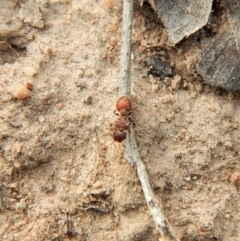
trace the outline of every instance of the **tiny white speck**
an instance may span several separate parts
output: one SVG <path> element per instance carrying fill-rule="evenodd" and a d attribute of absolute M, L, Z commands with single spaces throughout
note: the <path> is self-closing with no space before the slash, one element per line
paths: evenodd
<path fill-rule="evenodd" d="M 39 122 L 43 122 L 44 121 L 44 117 L 43 116 L 39 116 L 38 120 L 39 118 Z"/>

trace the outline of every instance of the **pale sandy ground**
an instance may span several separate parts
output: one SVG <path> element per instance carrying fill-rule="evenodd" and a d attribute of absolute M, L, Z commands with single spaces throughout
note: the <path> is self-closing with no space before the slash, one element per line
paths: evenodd
<path fill-rule="evenodd" d="M 124 145 L 113 142 L 111 135 L 114 122 L 116 118 L 113 113 L 118 93 L 119 66 L 121 28 L 121 2 L 110 0 L 74 0 L 70 1 L 50 0 L 37 0 L 34 6 L 27 1 L 15 1 L 15 8 L 11 7 L 14 1 L 5 1 L 6 9 L 1 11 L 1 15 L 5 20 L 10 18 L 8 29 L 13 28 L 12 32 L 6 32 L 3 40 L 21 47 L 26 46 L 26 52 L 19 50 L 20 58 L 4 42 L 0 46 L 4 51 L 4 60 L 8 59 L 10 63 L 1 63 L 0 68 L 0 176 L 2 184 L 0 190 L 0 240 L 14 240 L 35 241 L 49 240 L 60 241 L 64 240 L 158 241 L 159 237 L 147 208 L 136 173 L 123 158 Z M 162 201 L 164 212 L 181 240 L 191 241 L 200 240 L 235 241 L 240 240 L 239 168 L 240 138 L 239 124 L 240 108 L 238 95 L 214 89 L 203 83 L 194 68 L 200 52 L 208 40 L 203 38 L 202 43 L 196 43 L 194 35 L 174 48 L 165 47 L 149 50 L 144 46 L 158 43 L 167 37 L 162 26 L 151 21 L 135 10 L 133 28 L 132 81 L 132 97 L 136 137 L 141 155 L 148 171 L 152 186 L 158 199 Z M 162 79 L 148 75 L 147 63 L 150 55 L 155 55 L 170 63 L 174 70 L 174 77 Z M 31 98 L 24 100 L 13 98 L 13 93 L 27 82 L 34 84 Z"/>

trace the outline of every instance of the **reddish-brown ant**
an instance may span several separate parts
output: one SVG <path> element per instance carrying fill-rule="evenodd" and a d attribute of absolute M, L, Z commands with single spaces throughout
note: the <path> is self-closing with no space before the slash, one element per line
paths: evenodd
<path fill-rule="evenodd" d="M 123 96 L 119 98 L 116 103 L 116 108 L 118 112 L 117 114 L 116 111 L 114 113 L 119 116 L 118 120 L 115 122 L 115 126 L 114 130 L 113 135 L 114 140 L 118 142 L 122 142 L 126 137 L 126 129 L 127 131 L 131 122 L 129 119 L 129 115 L 131 114 L 131 101 L 128 97 L 124 96 Z"/>

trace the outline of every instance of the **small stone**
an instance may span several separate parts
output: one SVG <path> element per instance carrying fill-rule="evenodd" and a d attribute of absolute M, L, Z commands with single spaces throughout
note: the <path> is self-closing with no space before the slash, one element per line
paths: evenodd
<path fill-rule="evenodd" d="M 78 72 L 78 77 L 82 78 L 84 74 L 84 72 L 81 68 Z"/>
<path fill-rule="evenodd" d="M 18 154 L 20 154 L 22 151 L 22 146 L 21 145 L 17 145 L 15 148 L 15 152 Z"/>
<path fill-rule="evenodd" d="M 93 186 L 95 188 L 101 188 L 103 185 L 104 184 L 100 181 L 98 181 L 94 183 Z"/>
<path fill-rule="evenodd" d="M 152 93 L 153 93 L 157 92 L 158 88 L 158 85 L 157 84 L 153 84 L 152 87 Z"/>
<path fill-rule="evenodd" d="M 233 146 L 232 142 L 230 141 L 225 141 L 224 143 L 223 141 L 223 146 L 227 148 L 232 148 Z"/>
<path fill-rule="evenodd" d="M 33 84 L 29 83 L 28 81 L 25 85 L 26 88 L 32 91 L 33 89 Z"/>
<path fill-rule="evenodd" d="M 202 86 L 199 82 L 198 84 L 195 84 L 195 88 L 197 92 L 201 92 L 202 90 Z"/>
<path fill-rule="evenodd" d="M 229 213 L 228 215 L 227 213 L 225 216 L 226 219 L 229 219 L 230 217 Z"/>
<path fill-rule="evenodd" d="M 85 104 L 90 105 L 91 105 L 93 100 L 92 96 L 88 96 L 84 101 Z"/>
<path fill-rule="evenodd" d="M 115 46 L 117 43 L 117 38 L 115 37 L 111 37 L 109 44 L 112 46 Z"/>
<path fill-rule="evenodd" d="M 166 61 L 166 58 L 163 56 L 161 56 L 160 59 L 163 63 L 164 62 Z"/>
<path fill-rule="evenodd" d="M 166 51 L 163 50 L 158 53 L 162 56 L 166 56 Z"/>
<path fill-rule="evenodd" d="M 62 102 L 58 104 L 58 108 L 61 109 L 64 107 L 64 102 L 63 104 Z"/>
<path fill-rule="evenodd" d="M 188 87 L 188 82 L 187 81 L 183 81 L 183 87 L 186 88 Z"/>
<path fill-rule="evenodd" d="M 141 39 L 141 47 L 147 47 L 147 40 L 143 39 L 142 41 Z"/>
<path fill-rule="evenodd" d="M 185 232 L 185 236 L 191 239 L 191 240 L 195 240 L 196 237 L 198 232 L 196 227 L 194 226 L 196 225 L 190 224 L 187 228 Z"/>
<path fill-rule="evenodd" d="M 164 80 L 164 83 L 167 85 L 165 86 L 170 86 L 171 84 L 171 79 L 168 77 L 167 76 Z"/>
<path fill-rule="evenodd" d="M 240 170 L 236 171 L 230 176 L 229 180 L 231 184 L 236 185 L 239 183 L 240 177 L 240 171 L 238 171 Z"/>
<path fill-rule="evenodd" d="M 186 182 L 187 182 L 191 180 L 191 177 L 189 175 L 183 178 Z"/>
<path fill-rule="evenodd" d="M 132 62 L 134 59 L 134 55 L 135 54 L 131 53 L 131 58 Z"/>
<path fill-rule="evenodd" d="M 32 94 L 32 91 L 27 88 L 26 86 L 23 86 L 21 87 L 14 92 L 13 96 L 18 99 L 22 100 L 26 99 L 31 98 Z"/>
<path fill-rule="evenodd" d="M 21 163 L 19 161 L 15 160 L 14 160 L 13 164 L 15 168 L 20 168 L 21 167 Z"/>
<path fill-rule="evenodd" d="M 33 76 L 37 74 L 37 70 L 34 68 L 30 66 L 26 66 L 28 67 L 25 67 L 23 71 L 24 71 L 25 75 L 32 77 Z"/>
<path fill-rule="evenodd" d="M 44 121 L 44 117 L 43 116 L 39 116 L 38 120 L 39 118 L 39 122 L 43 122 Z"/>
<path fill-rule="evenodd" d="M 150 57 L 150 63 L 149 70 L 149 74 L 152 74 L 154 76 L 167 77 L 171 77 L 173 75 L 173 71 L 169 63 L 162 61 L 161 60 L 156 58 Z"/>
<path fill-rule="evenodd" d="M 171 83 L 171 85 L 172 89 L 175 90 L 179 88 L 181 82 L 181 78 L 182 79 L 180 75 L 176 75 L 176 77 L 175 75 Z"/>
<path fill-rule="evenodd" d="M 19 183 L 15 182 L 8 185 L 8 187 L 12 189 L 17 190 L 19 187 Z"/>

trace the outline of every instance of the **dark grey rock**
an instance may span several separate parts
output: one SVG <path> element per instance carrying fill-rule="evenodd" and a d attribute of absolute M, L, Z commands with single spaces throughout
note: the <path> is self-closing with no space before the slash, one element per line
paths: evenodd
<path fill-rule="evenodd" d="M 213 86 L 221 87 L 227 90 L 231 91 L 235 91 L 240 89 L 240 51 L 239 47 L 240 41 L 240 14 L 240 7 L 236 0 L 225 0 L 225 5 L 227 12 L 228 20 L 226 24 L 224 29 L 222 29 L 222 33 L 218 35 L 216 39 L 202 52 L 200 60 L 197 66 L 197 70 L 199 74 L 201 74 L 205 81 L 207 83 Z"/>
<path fill-rule="evenodd" d="M 158 15 L 162 21 L 167 30 L 170 42 L 174 45 L 184 38 L 190 35 L 200 29 L 207 24 L 211 12 L 212 4 L 212 0 L 152 0 L 155 6 L 156 11 Z"/>
<path fill-rule="evenodd" d="M 153 76 L 166 77 L 171 77 L 173 75 L 173 71 L 169 64 L 170 63 L 164 62 L 156 58 L 152 57 L 150 59 L 150 65 L 149 74 L 152 74 Z"/>

